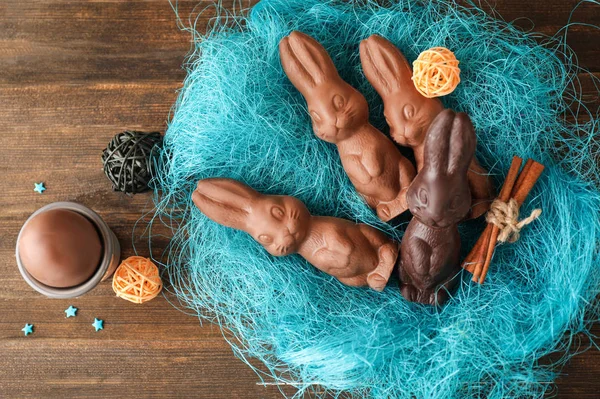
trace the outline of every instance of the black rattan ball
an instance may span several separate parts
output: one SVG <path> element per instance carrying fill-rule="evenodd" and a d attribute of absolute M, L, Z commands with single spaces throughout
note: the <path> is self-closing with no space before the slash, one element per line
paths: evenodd
<path fill-rule="evenodd" d="M 115 191 L 120 191 L 130 194 L 140 193 L 150 189 L 149 184 L 152 176 L 158 150 L 162 144 L 162 135 L 158 132 L 153 132 L 125 131 L 114 136 L 109 143 L 107 147 L 103 152 L 102 157 L 104 172 L 107 177 L 111 182 Z"/>

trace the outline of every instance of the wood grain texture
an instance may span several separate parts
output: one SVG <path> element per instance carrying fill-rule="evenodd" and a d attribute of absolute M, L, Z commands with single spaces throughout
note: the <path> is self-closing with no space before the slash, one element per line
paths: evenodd
<path fill-rule="evenodd" d="M 132 198 L 113 192 L 101 169 L 100 153 L 113 134 L 125 129 L 163 130 L 170 110 L 185 75 L 181 65 L 190 46 L 190 36 L 178 29 L 174 12 L 166 0 L 109 1 L 93 0 L 3 0 L 0 4 L 0 165 L 0 354 L 0 398 L 123 397 L 168 398 L 281 398 L 278 387 L 264 386 L 252 370 L 236 358 L 216 326 L 206 323 L 200 326 L 197 318 L 176 310 L 162 297 L 141 306 L 115 298 L 107 282 L 79 300 L 49 300 L 38 295 L 20 278 L 14 258 L 15 238 L 23 221 L 37 208 L 53 201 L 72 200 L 94 208 L 114 230 L 122 243 L 125 256 L 134 254 L 132 235 L 140 255 L 148 255 L 147 236 L 140 229 L 134 231 L 135 221 L 152 208 L 150 195 L 139 195 Z M 577 0 L 497 0 L 492 4 L 506 20 L 516 20 L 519 26 L 552 35 L 566 23 Z M 563 371 L 556 392 L 559 398 L 597 398 L 600 391 L 600 352 L 592 350 L 575 357 Z M 567 42 L 577 51 L 581 66 L 600 74 L 600 31 L 583 25 L 570 29 Z M 585 3 L 574 14 L 575 22 L 600 24 L 600 6 Z M 198 1 L 179 1 L 179 13 L 185 21 Z M 588 79 L 583 81 L 591 103 L 597 107 L 598 97 Z M 71 304 L 81 309 L 76 318 L 65 319 L 64 310 Z M 20 330 L 26 322 L 35 324 L 35 333 L 24 339 Z M 105 329 L 96 333 L 91 325 L 94 317 L 105 319 Z M 48 189 L 42 196 L 32 191 L 34 182 L 44 181 Z M 210 10 L 197 21 L 201 30 L 211 15 Z M 165 240 L 154 241 L 157 250 L 167 245 Z M 231 8 L 233 1 L 224 1 Z"/>

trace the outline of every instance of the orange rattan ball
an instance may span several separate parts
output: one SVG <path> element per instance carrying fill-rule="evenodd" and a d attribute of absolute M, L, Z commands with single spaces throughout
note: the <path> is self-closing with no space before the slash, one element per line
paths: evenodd
<path fill-rule="evenodd" d="M 112 287 L 117 296 L 129 301 L 140 304 L 156 297 L 161 291 L 163 286 L 157 266 L 147 258 L 136 256 L 131 256 L 123 261 L 114 273 Z"/>
<path fill-rule="evenodd" d="M 428 98 L 432 98 L 447 95 L 454 91 L 454 90 L 460 82 L 460 70 L 458 67 L 459 62 L 456 58 L 453 52 L 443 47 L 434 47 L 421 53 L 413 63 L 413 73 L 412 80 L 417 90 L 424 96 Z"/>

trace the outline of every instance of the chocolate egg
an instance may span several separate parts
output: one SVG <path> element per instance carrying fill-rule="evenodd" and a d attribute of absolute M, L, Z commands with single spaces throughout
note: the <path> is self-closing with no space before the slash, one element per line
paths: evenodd
<path fill-rule="evenodd" d="M 21 263 L 30 275 L 41 283 L 51 287 L 60 288 L 72 287 L 81 284 L 90 279 L 99 266 L 103 251 L 101 238 L 93 223 L 83 215 L 73 211 L 62 209 L 52 209 L 38 214 L 31 218 L 24 227 L 20 237 L 18 250 Z"/>

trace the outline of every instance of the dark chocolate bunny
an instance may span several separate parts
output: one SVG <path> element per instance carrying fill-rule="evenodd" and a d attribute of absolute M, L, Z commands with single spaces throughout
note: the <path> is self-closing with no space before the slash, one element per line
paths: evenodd
<path fill-rule="evenodd" d="M 467 174 L 476 146 L 476 137 L 470 118 L 465 114 L 446 109 L 435 118 L 428 130 L 424 144 L 424 165 L 408 189 L 407 198 L 409 208 L 413 216 L 402 241 L 399 274 L 402 295 L 408 300 L 438 306 L 447 300 L 449 292 L 457 282 L 456 276 L 460 269 L 459 259 L 460 239 L 457 223 L 462 220 L 469 211 L 471 204 L 471 196 Z"/>

